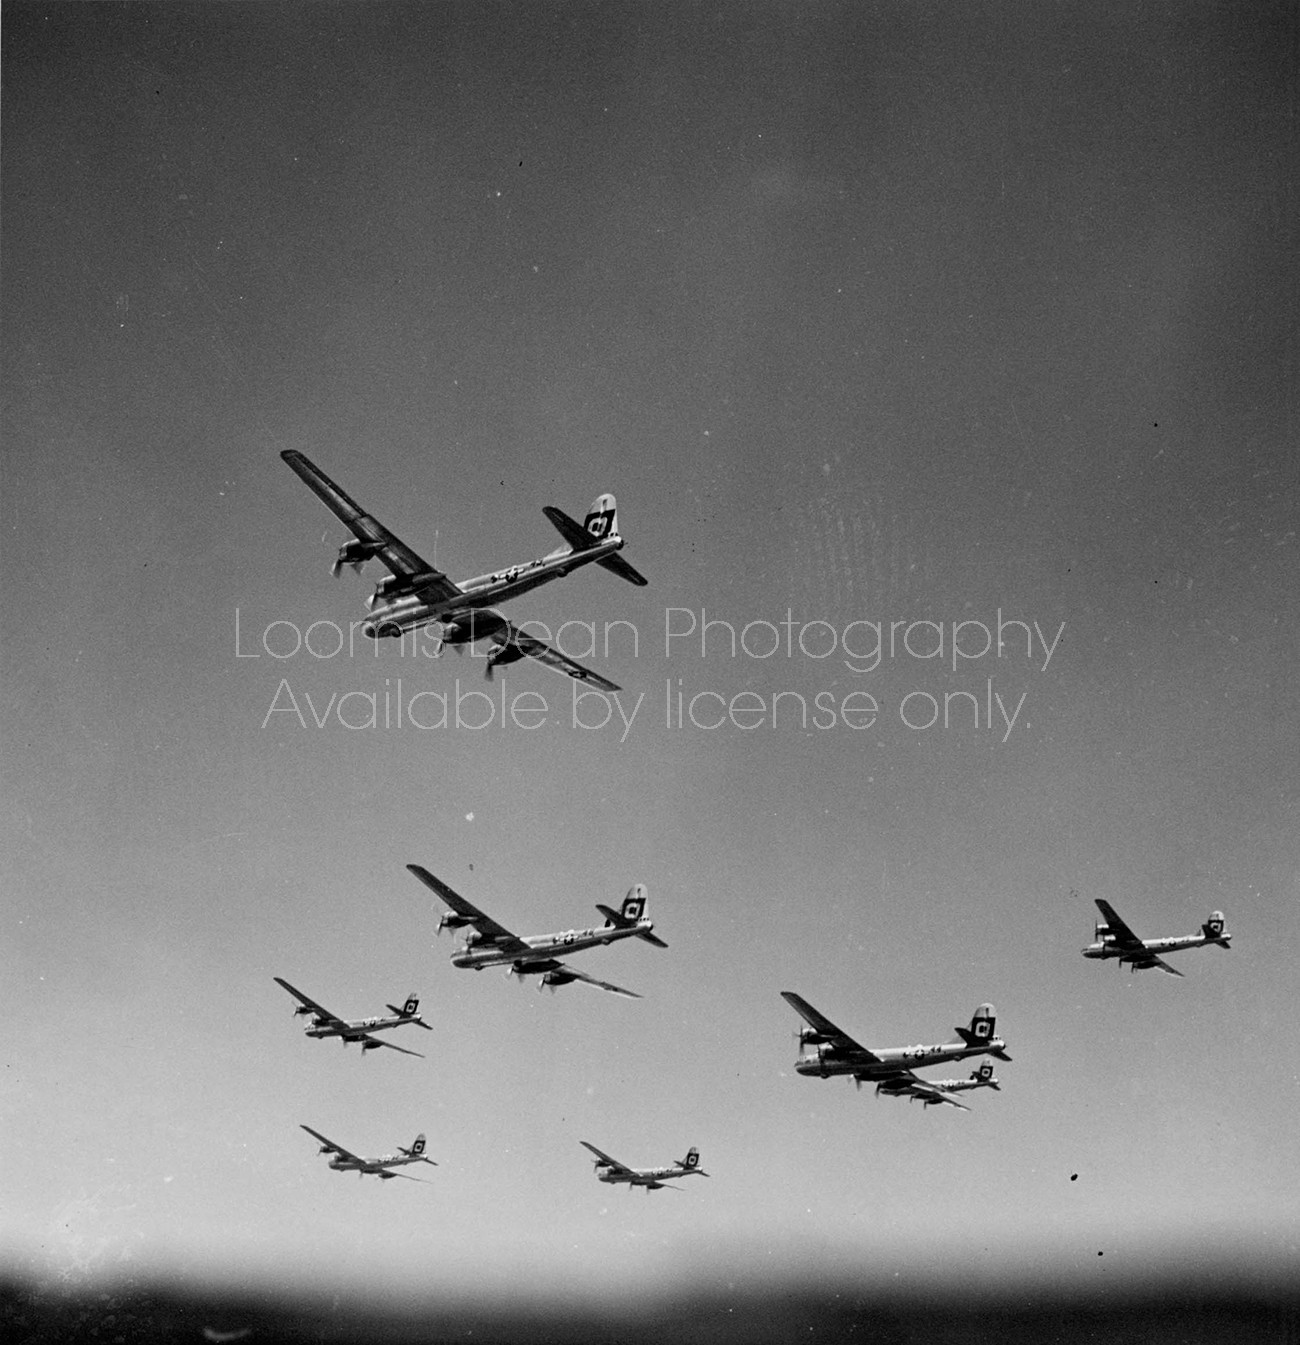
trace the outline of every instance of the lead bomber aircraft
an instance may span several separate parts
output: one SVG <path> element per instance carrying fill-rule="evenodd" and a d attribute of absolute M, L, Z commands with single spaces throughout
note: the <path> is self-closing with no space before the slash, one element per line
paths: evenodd
<path fill-rule="evenodd" d="M 797 994 L 784 990 L 781 995 L 809 1025 L 797 1033 L 801 1053 L 794 1067 L 798 1074 L 826 1078 L 833 1074 L 851 1076 L 860 1089 L 862 1082 L 876 1082 L 878 1092 L 912 1095 L 965 1108 L 940 1085 L 926 1080 L 911 1072 L 913 1068 L 984 1054 L 1009 1062 L 1004 1040 L 995 1035 L 996 1012 L 991 1004 L 981 1004 L 974 1013 L 968 1028 L 955 1028 L 961 1041 L 908 1047 L 868 1049 L 862 1046 Z M 804 1048 L 812 1046 L 816 1052 L 810 1057 L 803 1055 Z"/>
<path fill-rule="evenodd" d="M 275 976 L 273 980 L 300 1002 L 293 1012 L 295 1016 L 312 1016 L 312 1022 L 305 1030 L 309 1038 L 338 1038 L 345 1044 L 360 1042 L 363 1053 L 383 1047 L 422 1058 L 421 1054 L 375 1037 L 371 1033 L 411 1024 L 432 1030 L 418 1013 L 419 1001 L 414 992 L 408 996 L 401 1007 L 387 1004 L 391 1017 L 375 1016 L 357 1020 L 344 1020 L 311 999 L 282 978 Z"/>
<path fill-rule="evenodd" d="M 1091 959 L 1119 959 L 1120 966 L 1127 963 L 1132 971 L 1157 967 L 1171 975 L 1182 976 L 1181 972 L 1164 962 L 1157 954 L 1213 944 L 1228 949 L 1232 935 L 1224 932 L 1224 914 L 1214 910 L 1202 925 L 1201 934 L 1142 940 L 1104 899 L 1095 899 L 1095 903 L 1106 919 L 1095 926 L 1095 942 L 1082 949 L 1083 957 Z"/>
<path fill-rule="evenodd" d="M 376 1175 L 382 1180 L 401 1178 L 419 1182 L 423 1179 L 390 1170 L 395 1167 L 421 1163 L 437 1166 L 435 1161 L 423 1155 L 427 1139 L 423 1132 L 418 1135 L 409 1149 L 399 1146 L 396 1154 L 371 1159 L 356 1155 L 330 1140 L 309 1126 L 302 1124 L 301 1128 L 320 1142 L 319 1153 L 332 1155 L 328 1166 L 335 1171 L 357 1171 L 359 1176 Z"/>
<path fill-rule="evenodd" d="M 669 1185 L 669 1180 L 694 1175 L 706 1177 L 710 1175 L 699 1168 L 699 1150 L 692 1145 L 684 1158 L 666 1166 L 640 1169 L 628 1167 L 598 1149 L 587 1141 L 578 1141 L 595 1156 L 594 1165 L 598 1181 L 614 1184 L 628 1184 L 629 1190 L 638 1185 L 643 1186 L 647 1192 L 663 1188 L 680 1189 Z"/>
<path fill-rule="evenodd" d="M 285 450 L 282 459 L 350 530 L 354 538 L 341 546 L 331 571 L 336 577 L 345 563 L 359 573 L 366 562 L 378 558 L 392 573 L 379 581 L 367 604 L 370 614 L 360 629 L 370 638 L 398 637 L 427 625 L 440 625 L 442 644 L 460 649 L 481 639 L 492 639 L 485 668 L 489 679 L 495 667 L 530 657 L 571 678 L 613 693 L 621 688 L 505 619 L 492 605 L 520 595 L 593 562 L 636 585 L 645 587 L 647 580 L 617 553 L 626 545 L 618 532 L 615 496 L 607 493 L 595 498 L 582 524 L 551 505 L 542 510 L 564 539 L 565 545 L 541 558 L 456 583 L 427 562 L 365 511 L 301 452 Z"/>
<path fill-rule="evenodd" d="M 618 911 L 599 902 L 596 908 L 607 918 L 604 926 L 537 936 L 520 937 L 497 923 L 420 865 L 408 864 L 407 869 L 441 898 L 452 910 L 440 918 L 437 930 L 473 926 L 461 949 L 450 958 L 455 967 L 481 970 L 486 967 L 506 965 L 517 977 L 540 975 L 539 986 L 554 989 L 577 980 L 625 997 L 640 998 L 638 994 L 580 972 L 555 958 L 556 953 L 572 953 L 635 936 L 663 949 L 668 945 L 653 933 L 653 923 L 644 915 L 648 893 L 643 883 L 632 886 Z"/>

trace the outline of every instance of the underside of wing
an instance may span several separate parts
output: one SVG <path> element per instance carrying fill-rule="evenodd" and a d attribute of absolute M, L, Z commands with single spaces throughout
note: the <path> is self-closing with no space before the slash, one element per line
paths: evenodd
<path fill-rule="evenodd" d="M 556 961 L 548 965 L 547 972 L 549 985 L 556 986 L 577 980 L 608 992 L 631 998 L 642 998 L 640 994 L 598 979 L 561 962 Z"/>
<path fill-rule="evenodd" d="M 615 692 L 621 689 L 617 684 L 580 664 L 536 637 L 507 622 L 506 635 L 509 646 L 523 654 L 572 679 L 592 686 L 607 692 Z"/>
<path fill-rule="evenodd" d="M 596 1156 L 600 1163 L 614 1171 L 631 1175 L 631 1169 L 614 1159 L 586 1141 L 579 1141 L 583 1146 Z"/>
<path fill-rule="evenodd" d="M 1152 955 L 1144 959 L 1133 961 L 1132 965 L 1138 969 L 1158 968 L 1167 973 L 1175 976 L 1182 977 L 1183 973 L 1156 956 Z"/>
<path fill-rule="evenodd" d="M 519 937 L 479 910 L 438 878 L 419 865 L 407 864 L 408 870 L 439 896 L 454 913 L 473 926 L 480 936 L 479 946 L 490 943 L 504 952 L 524 954 L 529 951 L 528 945 Z"/>
<path fill-rule="evenodd" d="M 309 1126 L 302 1124 L 300 1127 L 319 1141 L 324 1151 L 354 1162 L 363 1162 L 358 1156 L 338 1145 Z"/>
<path fill-rule="evenodd" d="M 357 1038 L 353 1038 L 364 1043 L 369 1047 L 383 1047 L 419 1058 L 425 1058 L 422 1054 L 399 1046 L 394 1043 L 369 1034 L 364 1034 Z"/>
<path fill-rule="evenodd" d="M 342 548 L 335 566 L 335 574 L 345 562 L 359 569 L 369 559 L 379 559 L 394 575 L 407 579 L 419 579 L 409 590 L 430 601 L 439 601 L 457 595 L 461 591 L 456 584 L 429 564 L 361 507 L 301 452 L 286 450 L 281 455 L 285 462 L 352 533 L 355 540 Z"/>
<path fill-rule="evenodd" d="M 876 1061 L 878 1057 L 854 1040 L 800 996 L 792 992 L 784 991 L 780 994 L 836 1052 L 858 1055 L 868 1062 Z"/>
<path fill-rule="evenodd" d="M 336 1015 L 298 990 L 285 980 L 277 976 L 272 979 L 295 998 L 320 1021 L 322 1026 L 326 1025 L 333 1026 L 340 1025 L 344 1022 Z"/>
<path fill-rule="evenodd" d="M 1115 945 L 1122 949 L 1140 949 L 1144 946 L 1142 941 L 1118 914 L 1110 904 L 1102 899 L 1096 899 L 1096 905 L 1105 917 L 1108 930 Z"/>

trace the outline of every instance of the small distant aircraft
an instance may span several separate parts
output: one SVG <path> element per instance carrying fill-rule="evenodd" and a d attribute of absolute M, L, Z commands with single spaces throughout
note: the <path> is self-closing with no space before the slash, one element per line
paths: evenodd
<path fill-rule="evenodd" d="M 902 1079 L 881 1081 L 876 1086 L 876 1095 L 883 1093 L 889 1096 L 907 1096 L 910 1101 L 921 1101 L 924 1107 L 942 1104 L 947 1104 L 966 1110 L 971 1109 L 951 1095 L 956 1093 L 985 1087 L 1000 1091 L 1000 1082 L 995 1078 L 993 1064 L 984 1061 L 966 1080 L 936 1080 Z"/>
<path fill-rule="evenodd" d="M 528 656 L 571 678 L 611 692 L 621 688 L 506 620 L 492 605 L 520 595 L 593 562 L 635 585 L 646 586 L 647 580 L 618 554 L 625 544 L 617 529 L 616 498 L 610 493 L 595 498 L 582 525 L 552 505 L 542 511 L 564 538 L 565 545 L 544 557 L 456 583 L 419 556 L 359 506 L 302 453 L 288 449 L 280 454 L 286 463 L 354 534 L 341 548 L 331 571 L 337 576 L 345 563 L 359 573 L 366 562 L 378 558 L 392 573 L 379 581 L 367 604 L 371 613 L 360 629 L 370 638 L 395 637 L 431 624 L 440 625 L 442 643 L 460 649 L 481 639 L 493 639 L 485 668 L 490 679 L 494 668 Z"/>
<path fill-rule="evenodd" d="M 1224 917 L 1222 911 L 1214 911 L 1202 925 L 1200 934 L 1143 940 L 1139 938 L 1107 902 L 1096 898 L 1096 904 L 1106 919 L 1095 926 L 1094 942 L 1082 950 L 1083 956 L 1090 959 L 1119 959 L 1120 964 L 1129 964 L 1131 970 L 1157 968 L 1176 976 L 1183 976 L 1181 972 L 1164 962 L 1157 954 L 1214 944 L 1228 949 L 1232 935 L 1224 932 Z"/>
<path fill-rule="evenodd" d="M 871 1049 L 861 1046 L 801 997 L 787 990 L 780 994 L 810 1025 L 797 1033 L 801 1053 L 795 1065 L 796 1073 L 809 1076 L 849 1075 L 860 1089 L 862 1082 L 875 1082 L 888 1092 L 922 1095 L 939 1087 L 912 1073 L 913 1068 L 984 1054 L 1009 1062 L 1003 1039 L 995 1035 L 996 1012 L 990 1003 L 978 1007 L 967 1028 L 955 1028 L 961 1040 L 933 1045 Z M 811 1058 L 802 1053 L 807 1046 L 815 1049 Z M 954 1101 L 943 1096 L 933 1101 Z"/>
<path fill-rule="evenodd" d="M 422 1054 L 369 1035 L 374 1032 L 411 1024 L 432 1030 L 418 1013 L 419 1000 L 414 993 L 410 994 L 400 1008 L 392 1004 L 386 1005 L 392 1017 L 372 1017 L 356 1020 L 341 1019 L 307 996 L 279 976 L 272 979 L 301 1003 L 293 1012 L 295 1016 L 312 1016 L 312 1024 L 306 1028 L 306 1036 L 313 1038 L 338 1038 L 345 1044 L 360 1042 L 363 1053 L 382 1047 L 423 1058 Z"/>
<path fill-rule="evenodd" d="M 319 1153 L 332 1155 L 329 1166 L 334 1171 L 356 1171 L 359 1176 L 376 1175 L 385 1180 L 399 1177 L 415 1181 L 422 1180 L 407 1174 L 393 1171 L 389 1169 L 419 1163 L 437 1166 L 433 1160 L 424 1156 L 426 1137 L 424 1133 L 419 1134 L 409 1149 L 399 1146 L 397 1154 L 374 1158 L 361 1157 L 336 1144 L 309 1126 L 304 1124 L 300 1127 L 320 1142 Z"/>
<path fill-rule="evenodd" d="M 647 1191 L 661 1189 L 667 1185 L 671 1189 L 681 1189 L 670 1185 L 670 1180 L 692 1175 L 710 1176 L 699 1168 L 699 1150 L 695 1146 L 689 1149 L 684 1159 L 666 1166 L 640 1169 L 627 1167 L 586 1141 L 578 1141 L 596 1157 L 594 1164 L 598 1180 L 605 1183 L 629 1185 L 629 1190 L 634 1186 L 643 1186 Z"/>
<path fill-rule="evenodd" d="M 604 926 L 537 936 L 520 937 L 498 924 L 421 866 L 408 863 L 408 870 L 436 893 L 452 910 L 441 917 L 437 929 L 473 926 L 461 949 L 450 958 L 455 967 L 481 970 L 486 967 L 508 965 L 511 974 L 521 977 L 540 975 L 539 987 L 555 988 L 577 980 L 623 996 L 639 998 L 638 994 L 581 972 L 554 958 L 557 953 L 569 954 L 634 936 L 665 949 L 666 943 L 653 934 L 653 924 L 644 914 L 647 901 L 647 887 L 638 883 L 630 889 L 619 911 L 598 902 L 595 907 L 607 918 Z"/>

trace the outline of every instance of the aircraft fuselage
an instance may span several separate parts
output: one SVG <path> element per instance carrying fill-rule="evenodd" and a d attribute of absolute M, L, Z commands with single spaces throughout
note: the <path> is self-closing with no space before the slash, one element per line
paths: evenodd
<path fill-rule="evenodd" d="M 360 1020 L 351 1020 L 341 1024 L 315 1024 L 306 1029 L 306 1035 L 313 1038 L 327 1038 L 338 1037 L 349 1039 L 371 1032 L 393 1028 L 414 1021 L 413 1017 L 376 1017 Z"/>
<path fill-rule="evenodd" d="M 901 1069 L 911 1069 L 1005 1050 L 1006 1044 L 1002 1038 L 994 1037 L 975 1045 L 959 1042 L 873 1050 L 874 1060 L 851 1053 L 838 1053 L 830 1046 L 822 1045 L 814 1055 L 802 1057 L 796 1061 L 795 1070 L 802 1075 L 820 1077 L 835 1075 L 852 1075 L 864 1080 L 891 1077 Z"/>
<path fill-rule="evenodd" d="M 611 534 L 587 549 L 576 551 L 563 549 L 538 559 L 472 578 L 459 584 L 460 592 L 440 601 L 430 602 L 420 597 L 417 591 L 420 581 L 418 575 L 400 581 L 395 578 L 381 581 L 371 601 L 370 616 L 362 627 L 363 633 L 372 638 L 395 636 L 437 622 L 449 624 L 483 609 L 523 594 L 621 550 L 625 544 L 621 535 Z"/>
<path fill-rule="evenodd" d="M 458 968 L 482 969 L 486 967 L 550 960 L 554 957 L 608 944 L 654 929 L 653 921 L 642 919 L 628 926 L 603 926 L 546 935 L 525 937 L 523 941 L 528 947 L 528 953 L 504 950 L 490 943 L 468 944 L 453 955 L 450 962 Z"/>
<path fill-rule="evenodd" d="M 1147 956 L 1215 944 L 1226 946 L 1231 935 L 1212 936 L 1202 934 L 1142 940 L 1142 949 L 1125 948 L 1108 939 L 1092 943 L 1082 950 L 1083 957 L 1093 959 L 1119 959 L 1123 961 L 1139 961 Z"/>
<path fill-rule="evenodd" d="M 417 1156 L 398 1154 L 371 1159 L 353 1159 L 335 1156 L 331 1159 L 328 1166 L 335 1171 L 357 1171 L 365 1174 L 380 1175 L 385 1168 L 405 1165 L 421 1161 Z"/>
<path fill-rule="evenodd" d="M 695 1170 L 681 1165 L 674 1165 L 666 1167 L 622 1171 L 606 1168 L 598 1168 L 597 1177 L 599 1181 L 611 1184 L 651 1185 L 693 1174 Z"/>

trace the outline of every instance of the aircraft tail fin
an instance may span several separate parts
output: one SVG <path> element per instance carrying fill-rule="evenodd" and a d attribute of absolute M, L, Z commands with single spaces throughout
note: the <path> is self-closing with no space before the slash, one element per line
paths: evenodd
<path fill-rule="evenodd" d="M 543 512 L 575 552 L 587 551 L 609 537 L 618 535 L 616 501 L 614 495 L 608 493 L 597 496 L 589 508 L 582 525 L 555 506 L 545 506 Z M 600 558 L 598 564 L 637 586 L 646 586 L 648 581 L 632 566 L 616 553 Z"/>
<path fill-rule="evenodd" d="M 413 1017 L 418 1013 L 419 999 L 415 992 L 410 992 L 400 1007 L 390 1003 L 385 1006 L 394 1015 L 405 1017 Z"/>
<path fill-rule="evenodd" d="M 996 1012 L 993 1005 L 986 1003 L 979 1006 L 972 1017 L 969 1026 L 965 1028 L 959 1027 L 955 1029 L 968 1047 L 985 1047 L 995 1038 Z M 991 1052 L 997 1058 L 1007 1060 L 1011 1059 L 1001 1049 Z"/>
<path fill-rule="evenodd" d="M 606 916 L 606 927 L 626 928 L 634 924 L 643 916 L 647 900 L 647 890 L 644 884 L 635 884 L 627 893 L 618 911 L 602 903 L 596 904 L 598 910 Z"/>
<path fill-rule="evenodd" d="M 972 1071 L 970 1078 L 972 1082 L 984 1086 L 1000 1091 L 1000 1083 L 994 1076 L 994 1067 L 990 1062 L 985 1061 Z"/>
<path fill-rule="evenodd" d="M 699 1169 L 700 1156 L 699 1149 L 693 1145 L 679 1164 L 688 1172 L 704 1176 L 710 1175 Z"/>
<path fill-rule="evenodd" d="M 1202 926 L 1202 931 L 1207 940 L 1226 949 L 1230 947 L 1231 934 L 1224 934 L 1225 923 L 1223 913 L 1215 910 Z"/>
<path fill-rule="evenodd" d="M 618 911 L 602 903 L 597 903 L 597 908 L 606 918 L 606 928 L 628 929 L 637 924 L 644 916 L 648 898 L 648 893 L 645 884 L 635 884 L 628 892 Z M 637 931 L 637 936 L 658 947 L 667 948 L 666 943 L 647 929 Z"/>
<path fill-rule="evenodd" d="M 408 1152 L 411 1157 L 422 1157 L 426 1146 L 426 1135 L 422 1131 L 416 1138 Z"/>

